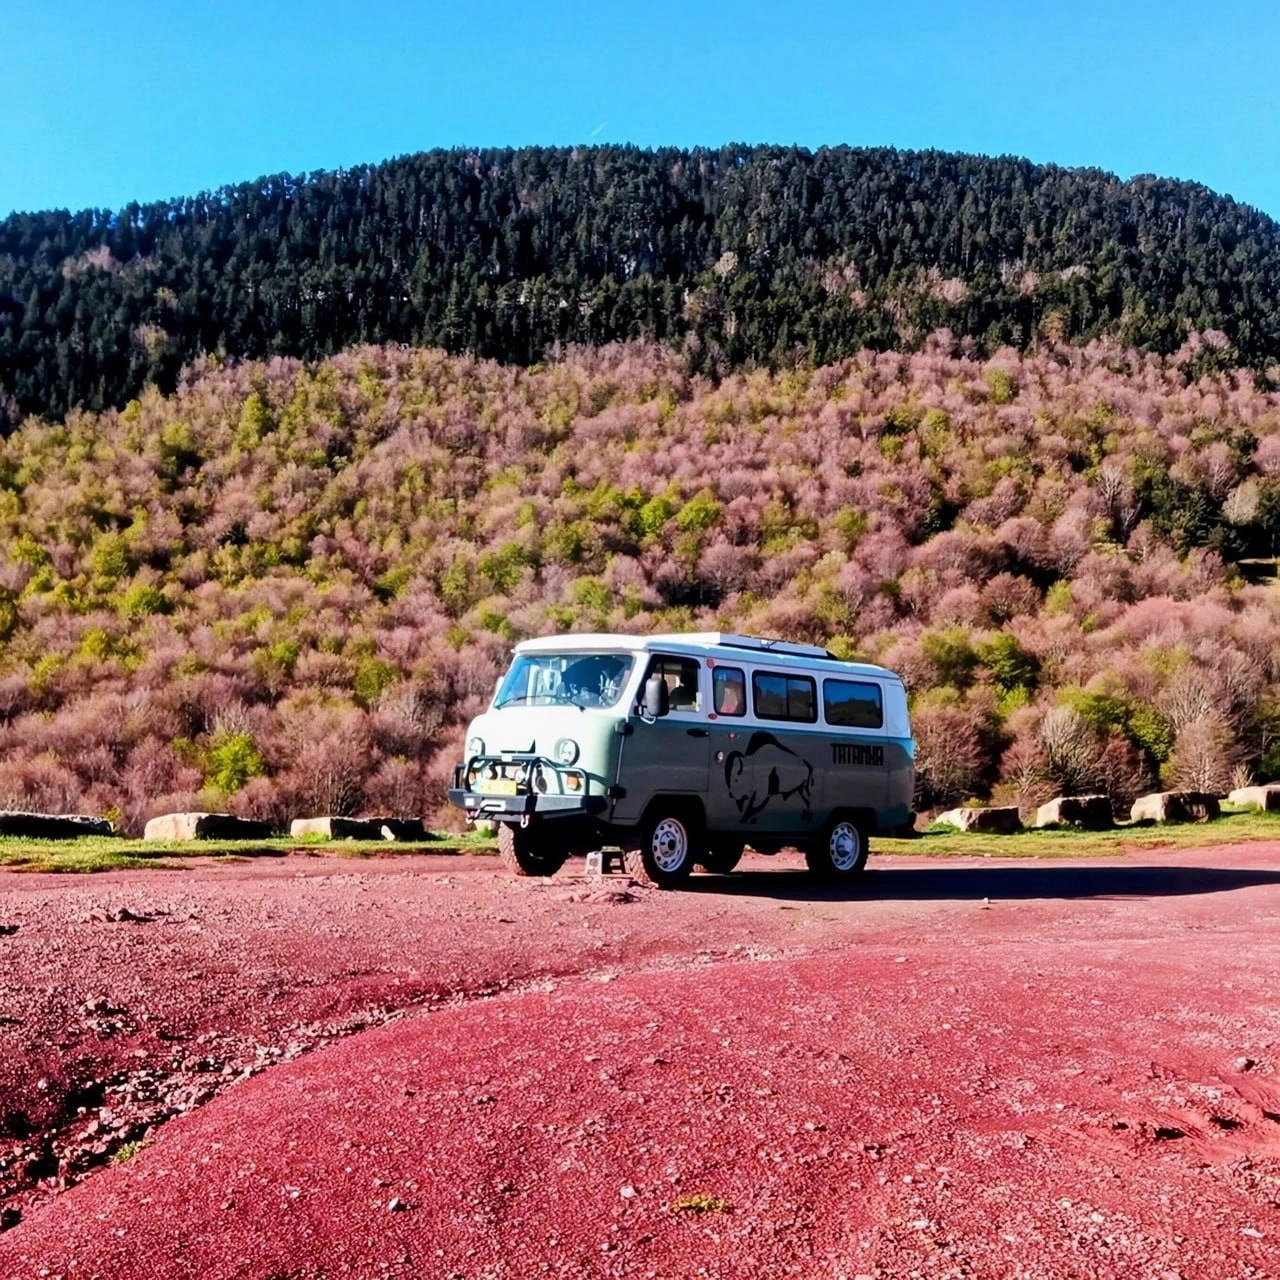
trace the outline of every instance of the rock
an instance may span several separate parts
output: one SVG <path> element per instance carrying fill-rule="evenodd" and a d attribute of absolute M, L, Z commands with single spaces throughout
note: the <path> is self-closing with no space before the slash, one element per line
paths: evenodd
<path fill-rule="evenodd" d="M 1058 797 L 1038 807 L 1033 824 L 1037 829 L 1052 826 L 1073 826 L 1088 830 L 1102 830 L 1111 828 L 1113 823 L 1110 799 L 1103 795 L 1085 795 L 1087 796 Z"/>
<path fill-rule="evenodd" d="M 380 824 L 383 838 L 403 842 L 418 842 L 430 839 L 424 821 L 419 818 L 382 817 L 369 820 Z"/>
<path fill-rule="evenodd" d="M 1205 793 L 1170 791 L 1150 794 L 1137 798 L 1131 808 L 1130 817 L 1132 821 L 1181 822 L 1204 822 L 1220 817 L 1220 806 L 1217 797 Z"/>
<path fill-rule="evenodd" d="M 1254 807 L 1266 812 L 1280 810 L 1280 783 L 1240 788 L 1232 791 L 1227 798 L 1229 802 L 1236 805 Z"/>
<path fill-rule="evenodd" d="M 148 821 L 144 830 L 144 841 L 180 841 L 196 839 L 254 840 L 267 838 L 273 834 L 271 826 L 266 823 L 242 819 L 226 814 L 213 814 L 201 812 L 163 814 Z"/>
<path fill-rule="evenodd" d="M 296 839 L 312 836 L 338 840 L 384 840 L 381 819 L 360 819 L 335 816 L 296 819 L 290 824 L 290 837 Z"/>
<path fill-rule="evenodd" d="M 1017 807 L 997 807 L 993 808 L 957 808 L 938 815 L 935 821 L 953 826 L 964 833 L 970 831 L 992 834 L 1010 834 L 1022 830 L 1022 824 Z"/>
<path fill-rule="evenodd" d="M 424 822 L 420 819 L 383 817 L 357 818 L 330 816 L 296 819 L 291 823 L 290 837 L 296 839 L 312 836 L 341 840 L 424 841 L 428 838 Z"/>
<path fill-rule="evenodd" d="M 57 815 L 20 811 L 0 811 L 0 836 L 7 836 L 43 839 L 73 839 L 85 836 L 110 836 L 116 834 L 111 823 L 105 819 L 76 815 Z"/>

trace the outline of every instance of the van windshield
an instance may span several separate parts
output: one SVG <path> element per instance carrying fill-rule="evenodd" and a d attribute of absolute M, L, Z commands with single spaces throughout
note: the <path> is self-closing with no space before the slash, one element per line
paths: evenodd
<path fill-rule="evenodd" d="M 530 654 L 517 656 L 499 688 L 493 703 L 495 709 L 513 706 L 575 705 L 584 708 L 607 708 L 615 706 L 621 698 L 633 665 L 633 659 L 630 655 L 579 653 L 562 654 Z"/>

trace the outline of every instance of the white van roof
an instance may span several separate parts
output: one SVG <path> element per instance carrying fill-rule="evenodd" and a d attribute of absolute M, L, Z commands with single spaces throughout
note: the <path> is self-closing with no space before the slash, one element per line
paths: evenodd
<path fill-rule="evenodd" d="M 584 651 L 646 652 L 656 650 L 728 659 L 752 657 L 778 666 L 811 668 L 817 663 L 837 669 L 845 673 L 901 680 L 897 673 L 878 665 L 843 661 L 822 647 L 724 632 L 692 632 L 646 635 L 629 635 L 617 633 L 572 633 L 522 641 L 515 647 L 517 653 L 575 652 Z"/>

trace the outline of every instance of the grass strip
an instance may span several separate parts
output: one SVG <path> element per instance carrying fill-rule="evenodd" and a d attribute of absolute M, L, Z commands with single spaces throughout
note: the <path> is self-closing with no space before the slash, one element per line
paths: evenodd
<path fill-rule="evenodd" d="M 1093 832 L 1070 829 L 1029 829 L 1010 835 L 951 832 L 929 833 L 910 839 L 872 837 L 871 848 L 874 854 L 953 857 L 1046 858 L 1080 858 L 1118 856 L 1150 850 L 1180 849 L 1260 841 L 1280 840 L 1280 814 L 1224 806 L 1221 817 L 1208 823 L 1160 824 L 1123 824 L 1107 831 Z"/>
<path fill-rule="evenodd" d="M 335 840 L 313 837 L 295 839 L 283 836 L 249 841 L 223 840 L 197 840 L 177 842 L 144 841 L 98 836 L 61 840 L 46 840 L 11 837 L 0 838 L 0 869 L 34 872 L 90 873 L 118 869 L 156 868 L 177 869 L 193 858 L 240 859 L 255 857 L 283 857 L 296 853 L 355 858 L 420 854 L 492 854 L 497 849 L 494 838 L 474 834 L 432 833 L 428 840 L 408 842 Z"/>
<path fill-rule="evenodd" d="M 185 842 L 148 842 L 112 837 L 85 837 L 69 840 L 40 840 L 10 837 L 0 839 L 0 870 L 81 873 L 137 868 L 180 868 L 186 859 L 203 858 L 283 857 L 295 853 L 354 858 L 433 854 L 493 855 L 497 849 L 494 838 L 475 834 L 433 833 L 426 842 L 365 841 L 278 837 L 254 841 L 200 840 Z M 1069 829 L 1028 830 L 1007 836 L 951 832 L 928 833 L 909 839 L 873 836 L 872 852 L 877 855 L 952 858 L 1053 859 L 1122 856 L 1143 851 L 1280 840 L 1280 814 L 1225 808 L 1221 817 L 1210 823 L 1121 825 L 1105 832 L 1088 832 Z"/>

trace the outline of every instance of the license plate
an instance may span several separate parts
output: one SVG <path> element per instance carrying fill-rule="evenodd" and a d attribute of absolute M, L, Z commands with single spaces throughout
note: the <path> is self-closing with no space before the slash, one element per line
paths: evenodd
<path fill-rule="evenodd" d="M 512 795 L 517 794 L 517 783 L 514 779 L 500 778 L 496 779 L 482 779 L 477 781 L 475 788 L 477 792 L 485 794 Z"/>

